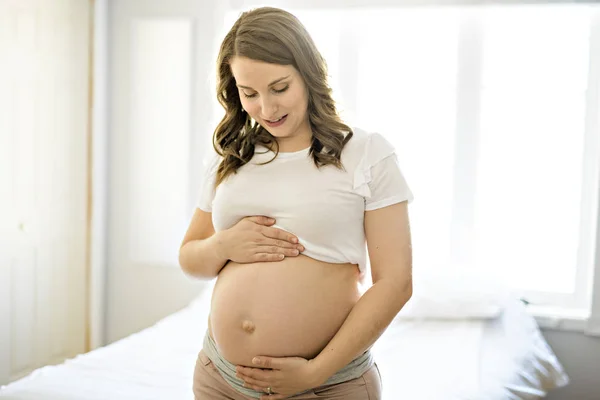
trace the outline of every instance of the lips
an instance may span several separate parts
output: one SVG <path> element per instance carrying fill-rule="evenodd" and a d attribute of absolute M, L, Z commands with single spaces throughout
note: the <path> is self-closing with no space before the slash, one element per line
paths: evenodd
<path fill-rule="evenodd" d="M 275 120 L 264 120 L 266 124 L 270 127 L 277 127 L 282 125 L 286 120 L 288 115 L 285 115 Z"/>

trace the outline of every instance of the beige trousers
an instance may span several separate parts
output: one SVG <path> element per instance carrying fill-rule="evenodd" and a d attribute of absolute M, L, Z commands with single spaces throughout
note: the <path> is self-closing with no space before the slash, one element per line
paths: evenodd
<path fill-rule="evenodd" d="M 322 386 L 311 390 L 305 393 L 291 397 L 288 399 L 301 400 L 317 399 L 346 400 L 381 400 L 382 396 L 381 394 L 382 388 L 381 378 L 376 363 L 368 371 L 358 378 L 338 384 Z M 196 400 L 250 400 L 253 399 L 238 392 L 229 385 L 222 377 L 211 361 L 202 350 L 199 354 L 194 373 L 193 389 Z"/>

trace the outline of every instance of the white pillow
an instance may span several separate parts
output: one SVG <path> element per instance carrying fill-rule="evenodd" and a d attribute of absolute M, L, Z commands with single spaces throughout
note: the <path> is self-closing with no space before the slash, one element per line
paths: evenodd
<path fill-rule="evenodd" d="M 445 320 L 468 319 L 489 319 L 497 317 L 512 296 L 510 290 L 490 278 L 484 277 L 473 272 L 456 269 L 452 273 L 442 269 L 436 269 L 429 273 L 423 273 L 413 277 L 413 295 L 397 316 L 396 319 L 441 319 Z"/>

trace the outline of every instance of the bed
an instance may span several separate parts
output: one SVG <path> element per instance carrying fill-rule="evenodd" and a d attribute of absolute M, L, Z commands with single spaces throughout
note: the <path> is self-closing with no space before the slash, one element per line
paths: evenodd
<path fill-rule="evenodd" d="M 487 400 L 538 399 L 554 388 L 567 385 L 568 377 L 535 323 L 518 300 L 508 300 L 496 318 L 447 319 L 443 320 L 408 318 L 395 320 L 373 348 L 374 355 L 382 374 L 385 400 L 409 399 L 414 400 Z M 191 386 L 193 369 L 206 327 L 210 294 L 208 290 L 183 309 L 165 318 L 153 326 L 107 346 L 67 361 L 61 365 L 44 367 L 0 389 L 0 398 L 4 400 L 167 400 L 193 400 Z"/>

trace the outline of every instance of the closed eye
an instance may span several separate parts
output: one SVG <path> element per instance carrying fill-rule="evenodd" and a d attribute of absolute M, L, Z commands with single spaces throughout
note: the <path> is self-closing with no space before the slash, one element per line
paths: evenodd
<path fill-rule="evenodd" d="M 288 90 L 289 86 L 290 85 L 286 85 L 286 86 L 280 89 L 272 89 L 273 92 L 277 94 L 279 94 L 283 93 Z M 249 98 L 253 98 L 257 96 L 257 93 L 255 93 L 249 94 L 244 91 L 242 91 L 244 97 Z"/>
<path fill-rule="evenodd" d="M 281 89 L 277 90 L 278 89 L 274 89 L 272 90 L 276 93 L 282 93 L 286 91 L 289 87 L 289 85 L 287 85 Z"/>

